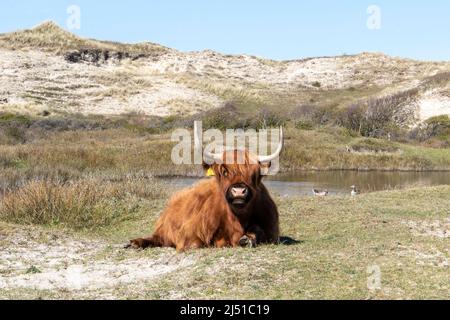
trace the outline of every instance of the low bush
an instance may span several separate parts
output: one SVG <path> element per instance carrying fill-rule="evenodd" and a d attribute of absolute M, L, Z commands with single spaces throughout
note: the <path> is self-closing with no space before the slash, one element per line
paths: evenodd
<path fill-rule="evenodd" d="M 373 152 L 377 153 L 382 152 L 387 152 L 389 153 L 396 152 L 400 149 L 393 143 L 391 143 L 384 140 L 377 139 L 373 139 L 369 138 L 370 139 L 362 139 L 350 145 L 350 147 L 353 151 L 360 152 Z"/>
<path fill-rule="evenodd" d="M 165 190 L 155 180 L 125 178 L 120 181 L 102 181 L 98 179 L 87 179 L 75 182 L 32 181 L 21 188 L 6 194 L 0 206 L 0 219 L 16 223 L 26 224 L 59 225 L 76 229 L 84 229 L 97 228 L 110 225 L 115 221 L 122 219 L 133 212 L 134 208 L 128 204 L 137 202 L 130 199 L 137 198 L 157 199 L 166 195 Z"/>

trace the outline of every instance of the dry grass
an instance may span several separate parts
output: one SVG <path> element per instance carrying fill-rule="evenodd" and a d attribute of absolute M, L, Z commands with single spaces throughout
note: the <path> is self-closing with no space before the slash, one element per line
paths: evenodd
<path fill-rule="evenodd" d="M 16 127 L 22 140 L 9 136 L 0 144 L 0 179 L 1 187 L 0 220 L 15 224 L 0 227 L 2 237 L 27 224 L 33 230 L 24 234 L 8 252 L 14 251 L 24 269 L 0 268 L 3 277 L 21 278 L 25 275 L 38 284 L 41 276 L 59 274 L 74 263 L 85 265 L 107 275 L 102 287 L 84 287 L 80 289 L 37 290 L 26 287 L 0 287 L 0 297 L 13 298 L 154 298 L 163 299 L 186 298 L 298 299 L 303 298 L 357 299 L 442 298 L 448 293 L 448 259 L 447 238 L 435 238 L 427 228 L 439 219 L 439 234 L 449 232 L 442 229 L 448 216 L 448 187 L 422 188 L 366 194 L 353 198 L 343 196 L 320 199 L 308 197 L 276 198 L 280 210 L 282 234 L 302 241 L 295 246 L 264 246 L 251 250 L 242 249 L 200 250 L 179 256 L 169 249 L 157 249 L 140 252 L 126 251 L 119 248 L 127 239 L 150 233 L 172 190 L 152 175 L 203 173 L 202 169 L 192 166 L 174 166 L 169 159 L 173 144 L 168 133 L 156 134 L 149 132 L 142 117 L 134 115 L 108 122 L 103 118 L 90 119 L 89 126 L 82 117 L 73 122 L 52 123 L 48 118 L 38 126 L 32 118 L 8 114 L 3 119 L 1 128 Z M 307 130 L 297 129 L 287 122 L 285 147 L 281 161 L 281 170 L 310 169 L 431 169 L 450 167 L 450 150 L 428 148 L 357 136 L 343 128 L 323 126 Z M 119 281 L 134 265 L 179 267 L 179 259 L 193 263 L 175 271 L 153 275 L 151 279 L 126 282 Z M 367 266 L 378 265 L 382 272 L 382 288 L 374 291 L 367 288 Z M 53 241 L 54 234 L 62 231 L 82 240 L 75 250 L 63 241 Z M 57 253 L 61 270 L 49 265 L 45 258 L 52 255 Z M 54 250 L 43 258 L 34 257 L 30 266 L 30 255 L 50 247 Z M 36 234 L 48 239 L 35 245 Z M 420 225 L 420 235 L 408 225 Z M 25 273 L 33 266 L 42 273 Z M 166 123 L 176 125 L 177 119 L 166 119 Z M 7 237 L 0 245 L 10 246 Z M 62 252 L 72 252 L 67 260 Z M 94 254 L 86 254 L 98 246 Z M 141 121 L 129 122 L 136 117 Z"/>
<path fill-rule="evenodd" d="M 74 249 L 86 251 L 98 244 L 105 246 L 92 256 L 81 254 L 77 262 L 102 268 L 107 257 L 112 277 L 119 277 L 113 261 L 137 262 L 144 266 L 163 255 L 162 265 L 178 264 L 171 250 L 159 249 L 137 252 L 120 250 L 117 246 L 131 237 L 146 235 L 163 209 L 169 193 L 166 186 L 154 175 L 187 175 L 202 174 L 202 169 L 194 166 L 174 166 L 170 160 L 171 149 L 170 132 L 175 127 L 191 127 L 194 119 L 205 119 L 205 128 L 260 127 L 286 125 L 286 139 L 281 161 L 281 171 L 305 169 L 404 170 L 450 170 L 450 151 L 443 143 L 448 140 L 448 119 L 436 119 L 428 128 L 442 144 L 437 148 L 428 148 L 405 138 L 390 142 L 384 139 L 365 138 L 358 134 L 359 124 L 345 128 L 338 121 L 346 107 L 358 101 L 371 106 L 374 114 L 411 102 L 418 91 L 402 91 L 393 84 L 393 92 L 376 99 L 369 99 L 384 92 L 388 83 L 419 79 L 430 65 L 373 55 L 342 57 L 353 73 L 346 81 L 347 89 L 334 81 L 341 70 L 332 70 L 328 78 L 317 81 L 318 74 L 311 67 L 310 78 L 297 82 L 286 82 L 272 73 L 267 81 L 260 69 L 249 66 L 244 73 L 239 65 L 232 70 L 221 66 L 214 69 L 214 62 L 198 72 L 173 73 L 141 72 L 139 63 L 122 64 L 115 72 L 97 72 L 93 75 L 75 74 L 83 80 L 79 84 L 71 78 L 61 87 L 37 75 L 39 85 L 24 92 L 37 106 L 57 108 L 70 99 L 76 107 L 80 94 L 69 97 L 74 90 L 84 89 L 101 101 L 105 98 L 124 98 L 169 81 L 233 103 L 233 108 L 218 109 L 190 116 L 146 117 L 139 113 L 110 118 L 58 113 L 39 115 L 4 113 L 0 114 L 0 220 L 13 224 L 0 223 L 0 244 L 14 251 L 29 271 L 59 272 L 38 257 L 36 265 L 27 266 L 29 255 L 54 245 L 54 232 L 64 229 L 84 240 Z M 299 198 L 277 198 L 283 234 L 302 241 L 294 246 L 263 246 L 252 250 L 240 249 L 202 250 L 186 253 L 181 257 L 196 262 L 178 272 L 162 274 L 151 280 L 84 290 L 38 290 L 27 288 L 0 288 L 0 298 L 90 298 L 107 297 L 130 298 L 249 298 L 296 298 L 358 298 L 444 298 L 448 296 L 448 238 L 434 238 L 432 220 L 439 220 L 439 234 L 447 234 L 449 199 L 449 186 L 365 194 L 357 197 Z M 0 35 L 0 46 L 13 50 L 40 50 L 60 54 L 75 51 L 105 57 L 111 53 L 133 58 L 147 57 L 146 64 L 170 50 L 150 43 L 132 45 L 83 39 L 63 30 L 51 23 L 45 23 L 33 29 Z M 373 292 L 367 288 L 367 267 L 376 264 L 382 270 L 382 288 Z M 427 78 L 416 88 L 425 90 L 448 85 L 448 72 Z M 258 59 L 260 65 L 284 73 L 292 62 L 280 62 Z M 174 97 L 166 103 L 175 110 L 185 108 L 189 101 Z M 23 271 L 1 265 L 6 260 L 0 259 L 0 273 L 20 277 Z M 8 236 L 21 228 L 31 228 L 11 247 Z M 369 131 L 392 129 L 390 120 L 383 119 L 383 128 L 372 123 Z M 48 240 L 43 244 L 29 245 L 27 240 L 40 235 Z M 73 253 L 73 248 L 61 242 L 57 251 Z M 419 235 L 409 227 L 421 225 Z M 82 243 L 97 237 L 90 247 Z M 62 269 L 72 262 L 64 260 L 63 253 Z M 238 77 L 226 76 L 234 70 Z M 328 60 L 316 59 L 321 66 Z M 435 65 L 437 71 L 447 67 Z"/>
<path fill-rule="evenodd" d="M 94 49 L 106 51 L 121 52 L 137 55 L 141 54 L 147 56 L 156 56 L 165 53 L 168 49 L 159 45 L 150 43 L 130 44 L 126 44 L 113 42 L 84 39 L 64 30 L 52 22 L 45 22 L 32 29 L 28 29 L 5 34 L 0 34 L 0 42 L 4 48 L 15 49 L 34 49 L 38 48 L 57 53 L 64 53 L 71 50 L 79 50 Z"/>
<path fill-rule="evenodd" d="M 94 256 L 77 253 L 78 263 L 97 268 L 108 267 L 110 283 L 98 288 L 84 284 L 80 291 L 72 288 L 49 290 L 38 290 L 27 287 L 14 287 L 0 288 L 0 296 L 8 298 L 89 299 L 107 298 L 130 299 L 237 299 L 445 299 L 449 293 L 448 272 L 449 260 L 448 239 L 439 236 L 450 232 L 448 228 L 449 186 L 380 192 L 360 195 L 356 198 L 345 196 L 323 198 L 303 197 L 276 199 L 280 212 L 282 235 L 301 241 L 295 245 L 262 246 L 255 249 L 209 249 L 192 251 L 179 255 L 172 249 L 153 249 L 142 251 L 124 251 L 118 246 L 131 235 L 141 235 L 151 230 L 163 207 L 159 200 L 148 201 L 143 207 L 126 219 L 115 219 L 103 230 L 93 229 L 89 232 L 102 237 L 86 241 L 85 247 L 100 246 Z M 188 260 L 193 263 L 173 272 L 163 273 L 145 280 L 135 275 L 136 280 L 126 283 L 119 283 L 133 268 L 115 270 L 113 265 L 152 265 L 160 261 L 164 264 L 170 266 L 179 266 L 181 260 Z M 21 249 L 40 247 L 33 245 L 36 235 L 41 234 L 42 243 L 60 251 L 74 241 L 54 243 L 53 236 L 62 237 L 53 229 L 43 229 L 34 227 L 28 236 L 34 241 L 17 243 Z M 381 287 L 371 290 L 367 285 L 371 273 L 366 270 L 376 265 L 381 272 Z M 33 266 L 44 274 L 61 273 L 39 257 L 31 259 Z M 24 271 L 10 270 L 3 276 L 18 277 L 30 267 L 28 258 L 18 256 L 24 262 Z M 18 226 L 6 226 L 0 223 L 0 231 L 8 235 L 8 227 L 14 235 L 20 234 Z M 42 274 L 26 274 L 31 283 L 38 283 Z M 78 240 L 86 239 L 86 233 L 79 233 Z M 59 263 L 72 263 L 69 257 Z M 439 233 L 435 232 L 435 225 L 439 226 Z M 108 245 L 98 240 L 107 241 Z M 416 226 L 420 226 L 419 234 Z"/>
<path fill-rule="evenodd" d="M 166 195 L 166 189 L 153 178 L 145 177 L 126 177 L 119 179 L 106 181 L 99 178 L 88 178 L 81 181 L 69 182 L 31 181 L 21 188 L 5 194 L 0 205 L 0 220 L 23 224 L 63 226 L 77 230 L 84 229 L 97 229 L 108 226 L 117 220 L 125 219 L 135 211 L 138 199 L 144 199 L 149 200 L 158 199 Z"/>
<path fill-rule="evenodd" d="M 202 168 L 194 165 L 175 166 L 169 159 L 173 144 L 168 134 L 154 134 L 131 128 L 93 130 L 47 130 L 35 132 L 33 136 L 25 132 L 26 141 L 0 145 L 0 220 L 16 223 L 64 227 L 113 238 L 118 241 L 150 232 L 150 225 L 161 211 L 167 196 L 167 188 L 153 176 L 182 175 L 202 175 Z M 281 171 L 305 169 L 412 170 L 450 169 L 450 149 L 434 149 L 407 145 L 375 139 L 348 136 L 342 128 L 324 128 L 320 130 L 300 130 L 287 126 L 285 147 L 281 160 Z M 346 146 L 351 146 L 351 152 L 346 151 Z"/>
<path fill-rule="evenodd" d="M 91 176 L 114 177 L 145 174 L 152 176 L 195 175 L 202 174 L 201 168 L 191 165 L 175 166 L 170 160 L 171 151 L 176 142 L 170 142 L 170 133 L 154 134 L 142 119 L 135 122 L 115 121 L 109 123 L 83 122 L 52 121 L 48 119 L 30 126 L 19 123 L 30 121 L 26 118 L 14 118 L 14 120 L 0 126 L 0 190 L 14 190 L 36 179 L 54 181 L 77 181 Z M 286 127 L 286 136 L 285 147 L 281 159 L 281 171 L 313 169 L 321 170 L 332 169 L 375 170 L 450 170 L 450 150 L 445 148 L 430 148 L 377 139 L 354 136 L 343 128 L 323 127 L 306 130 L 294 128 L 288 123 Z M 205 118 L 205 127 L 227 127 L 223 117 L 212 114 Z M 253 119 L 254 125 L 266 121 L 283 121 L 282 119 L 267 117 Z M 173 118 L 172 122 L 166 121 L 158 124 L 161 128 L 182 125 Z M 226 121 L 237 121 L 236 117 L 229 115 Z M 193 122 L 186 122 L 185 126 L 190 126 Z M 274 123 L 270 125 L 276 126 L 281 123 Z"/>
<path fill-rule="evenodd" d="M 239 106 L 241 112 L 254 112 L 254 109 L 265 104 L 270 104 L 270 102 L 274 97 L 267 94 L 270 88 L 273 95 L 276 95 L 277 90 L 272 86 L 268 86 L 261 88 L 262 84 L 259 85 L 254 83 L 243 83 L 211 77 L 207 79 L 189 74 L 185 74 L 180 76 L 181 75 L 174 76 L 175 82 L 185 85 L 189 88 L 197 90 L 218 97 L 224 101 L 228 101 Z"/>
<path fill-rule="evenodd" d="M 291 129 L 287 130 L 287 136 L 284 150 L 281 160 L 284 170 L 308 169 L 329 170 L 343 169 L 348 170 L 409 170 L 413 171 L 430 170 L 450 170 L 450 149 L 435 149 L 387 141 L 383 139 L 379 139 L 355 137 L 342 128 L 326 128 L 319 130 L 305 130 Z M 350 147 L 350 152 L 346 149 Z"/>

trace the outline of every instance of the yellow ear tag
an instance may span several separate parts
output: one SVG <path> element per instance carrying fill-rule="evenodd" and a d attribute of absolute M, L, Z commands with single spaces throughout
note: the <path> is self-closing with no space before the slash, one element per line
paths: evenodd
<path fill-rule="evenodd" d="M 210 169 L 209 167 L 206 173 L 206 176 L 211 177 L 211 176 L 215 176 L 214 170 L 210 167 Z"/>

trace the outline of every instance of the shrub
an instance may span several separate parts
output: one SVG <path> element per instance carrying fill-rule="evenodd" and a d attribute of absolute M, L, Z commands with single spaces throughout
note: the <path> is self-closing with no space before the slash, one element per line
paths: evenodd
<path fill-rule="evenodd" d="M 383 152 L 390 152 L 388 153 L 396 152 L 399 150 L 397 146 L 395 144 L 388 142 L 384 140 L 374 139 L 368 138 L 370 139 L 363 139 L 358 141 L 350 146 L 353 151 L 360 152 L 376 152 L 374 153 Z"/>
<path fill-rule="evenodd" d="M 300 120 L 295 123 L 295 127 L 298 129 L 305 130 L 312 130 L 314 126 L 312 122 L 310 121 L 304 120 Z"/>
<path fill-rule="evenodd" d="M 448 135 L 450 132 L 450 117 L 447 115 L 439 115 L 441 116 L 437 116 L 427 119 L 425 123 L 427 127 L 430 132 L 430 136 Z"/>
<path fill-rule="evenodd" d="M 314 105 L 300 105 L 294 109 L 291 113 L 291 118 L 310 122 L 314 125 L 323 125 L 328 123 L 336 118 L 336 107 L 333 105 L 316 106 Z"/>
<path fill-rule="evenodd" d="M 130 197 L 158 198 L 165 195 L 165 191 L 154 181 L 136 179 L 132 180 L 126 178 L 121 181 L 111 182 L 91 179 L 70 183 L 46 181 L 33 181 L 21 188 L 6 194 L 0 206 L 0 216 L 2 220 L 25 224 L 61 225 L 77 229 L 83 229 L 96 228 L 108 225 L 130 213 L 133 209 L 128 206 Z"/>
<path fill-rule="evenodd" d="M 320 125 L 324 125 L 328 123 L 333 122 L 336 118 L 337 111 L 336 106 L 331 105 L 328 105 L 324 106 L 319 106 L 315 108 L 313 115 L 312 121 L 317 124 Z"/>
<path fill-rule="evenodd" d="M 447 115 L 443 115 L 439 116 L 436 116 L 428 119 L 423 123 L 409 132 L 409 138 L 415 140 L 423 142 L 427 141 L 434 147 L 447 148 L 450 142 L 450 117 Z"/>
<path fill-rule="evenodd" d="M 450 72 L 443 72 L 427 78 L 422 82 L 421 87 L 425 89 L 428 89 L 433 88 L 437 86 L 441 86 L 447 84 L 450 80 Z"/>
<path fill-rule="evenodd" d="M 265 108 L 263 108 L 259 111 L 258 115 L 254 121 L 253 120 L 252 126 L 256 129 L 263 129 L 277 127 L 285 125 L 286 121 L 284 117 L 279 114 Z"/>
<path fill-rule="evenodd" d="M 301 105 L 297 107 L 293 110 L 291 114 L 294 119 L 312 120 L 314 116 L 315 111 L 317 107 L 317 106 L 309 104 L 305 104 L 307 105 Z"/>
<path fill-rule="evenodd" d="M 31 120 L 27 117 L 25 115 L 21 115 L 10 113 L 4 113 L 0 114 L 0 123 L 16 123 L 24 125 L 29 125 L 31 122 Z"/>
<path fill-rule="evenodd" d="M 26 141 L 24 128 L 13 126 L 11 127 L 7 127 L 5 131 L 6 136 L 14 141 L 14 142 L 23 143 Z"/>
<path fill-rule="evenodd" d="M 361 134 L 366 131 L 364 118 L 367 107 L 362 104 L 352 104 L 339 113 L 337 121 L 339 125 L 344 127 L 350 130 L 357 132 Z"/>
<path fill-rule="evenodd" d="M 202 120 L 204 130 L 210 129 L 212 128 L 216 129 L 223 130 L 230 128 L 246 128 L 250 126 L 250 119 L 249 119 L 238 112 L 237 108 L 232 103 L 226 103 L 223 107 L 207 111 L 207 112 L 202 115 L 196 115 L 187 118 L 182 121 L 188 127 L 192 127 L 194 120 Z"/>
<path fill-rule="evenodd" d="M 352 104 L 342 111 L 340 113 L 338 117 L 338 123 L 347 128 L 358 132 L 362 135 L 368 137 L 378 137 L 387 135 L 388 132 L 397 132 L 400 128 L 400 124 L 405 122 L 411 115 L 409 110 L 404 107 L 411 103 L 416 97 L 418 90 L 413 89 L 399 93 L 379 98 L 375 98 L 365 101 Z"/>

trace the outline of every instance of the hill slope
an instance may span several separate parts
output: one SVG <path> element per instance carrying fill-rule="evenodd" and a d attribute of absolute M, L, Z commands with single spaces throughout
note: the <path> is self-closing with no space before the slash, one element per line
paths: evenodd
<path fill-rule="evenodd" d="M 412 111 L 410 120 L 415 122 L 440 114 L 450 114 L 450 62 L 425 62 L 390 57 L 380 53 L 366 53 L 349 56 L 315 58 L 290 61 L 274 61 L 246 55 L 236 56 L 226 55 L 211 51 L 193 52 L 181 52 L 151 43 L 129 44 L 83 39 L 62 29 L 52 22 L 46 22 L 32 29 L 0 35 L 0 99 L 3 109 L 12 108 L 34 112 L 45 110 L 60 112 L 114 115 L 133 112 L 160 116 L 193 114 L 222 106 L 227 101 L 233 101 L 241 108 L 250 110 L 265 107 L 289 110 L 296 106 L 304 104 L 345 106 L 354 102 L 413 89 L 419 90 L 407 105 Z"/>

